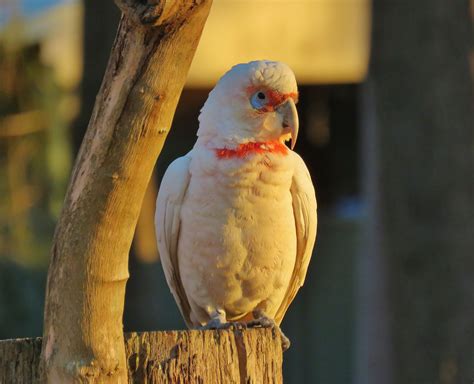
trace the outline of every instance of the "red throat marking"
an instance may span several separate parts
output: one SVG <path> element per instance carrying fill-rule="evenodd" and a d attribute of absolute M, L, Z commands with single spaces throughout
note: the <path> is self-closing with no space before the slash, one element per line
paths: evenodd
<path fill-rule="evenodd" d="M 241 144 L 235 149 L 221 148 L 214 149 L 218 158 L 222 159 L 239 158 L 243 158 L 251 154 L 256 154 L 271 153 L 284 155 L 288 155 L 288 149 L 286 145 L 278 141 L 271 141 L 267 142 L 252 142 Z"/>

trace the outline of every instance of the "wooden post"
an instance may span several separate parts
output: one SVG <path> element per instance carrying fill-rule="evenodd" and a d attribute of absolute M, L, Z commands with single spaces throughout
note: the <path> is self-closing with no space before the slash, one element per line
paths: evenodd
<path fill-rule="evenodd" d="M 271 329 L 255 329 L 243 331 L 169 331 L 165 332 L 133 333 L 125 334 L 125 351 L 128 364 L 128 383 L 220 383 L 224 384 L 241 383 L 256 383 L 275 384 L 282 383 L 282 358 L 281 339 L 278 331 Z M 41 338 L 0 341 L 0 383 L 36 383 L 40 380 L 39 366 L 41 346 Z"/>
<path fill-rule="evenodd" d="M 106 72 L 83 143 L 78 156 L 54 238 L 47 285 L 42 353 L 42 369 L 47 382 L 61 383 L 82 382 L 125 383 L 127 379 L 126 360 L 122 327 L 125 287 L 128 276 L 128 254 L 143 197 L 155 163 L 170 127 L 174 112 L 211 5 L 211 0 L 139 0 L 116 0 L 123 13 Z"/>

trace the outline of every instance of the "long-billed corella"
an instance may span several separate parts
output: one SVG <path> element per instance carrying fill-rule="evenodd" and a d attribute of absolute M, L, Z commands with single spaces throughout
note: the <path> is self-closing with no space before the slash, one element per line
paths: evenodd
<path fill-rule="evenodd" d="M 316 238 L 317 216 L 315 191 L 307 168 L 300 156 L 293 151 L 299 127 L 296 105 L 298 97 L 295 75 L 285 63 L 269 61 L 254 61 L 235 66 L 222 77 L 211 92 L 201 111 L 196 143 L 191 151 L 171 164 L 164 175 L 158 195 L 155 220 L 159 252 L 168 284 L 188 327 L 216 328 L 227 327 L 235 322 L 249 325 L 278 326 L 299 289 L 304 281 Z M 283 335 L 284 347 L 290 343 Z M 291 149 L 284 144 L 291 139 Z"/>

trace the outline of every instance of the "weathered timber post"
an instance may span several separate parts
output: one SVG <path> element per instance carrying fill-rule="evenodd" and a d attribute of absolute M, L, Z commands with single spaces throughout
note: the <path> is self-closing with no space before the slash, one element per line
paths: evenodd
<path fill-rule="evenodd" d="M 128 364 L 128 382 L 137 384 L 154 383 L 282 383 L 282 358 L 281 339 L 279 333 L 272 329 L 253 329 L 246 331 L 174 331 L 125 334 L 125 351 Z M 27 384 L 39 382 L 40 374 L 39 369 L 41 345 L 41 337 L 36 339 L 0 340 L 0 384 L 21 383 Z"/>
<path fill-rule="evenodd" d="M 47 285 L 42 353 L 42 367 L 45 381 L 57 383 L 83 382 L 126 383 L 127 377 L 122 321 L 126 281 L 128 277 L 128 254 L 144 193 L 154 165 L 163 145 L 196 48 L 211 5 L 212 0 L 164 0 L 158 1 L 116 0 L 123 13 L 104 78 L 84 140 L 75 165 L 62 212 L 54 238 Z"/>

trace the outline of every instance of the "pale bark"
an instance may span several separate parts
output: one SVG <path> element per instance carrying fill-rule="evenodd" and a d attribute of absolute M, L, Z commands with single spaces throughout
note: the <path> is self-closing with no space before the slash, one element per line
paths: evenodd
<path fill-rule="evenodd" d="M 281 339 L 278 331 L 271 329 L 255 329 L 243 331 L 175 331 L 125 334 L 125 347 L 129 383 L 211 383 L 215 384 L 250 383 L 282 384 L 282 358 Z M 41 338 L 0 341 L 0 383 L 36 383 L 39 379 L 39 356 L 41 348 Z"/>
<path fill-rule="evenodd" d="M 54 239 L 48 276 L 42 356 L 44 373 L 48 382 L 99 382 L 124 383 L 127 375 L 122 325 L 125 286 L 128 276 L 128 254 L 144 193 L 157 157 L 164 143 L 193 56 L 212 1 L 161 1 L 158 5 L 148 6 L 135 0 L 117 1 L 125 14 L 121 20 L 109 63 L 74 170 Z"/>

